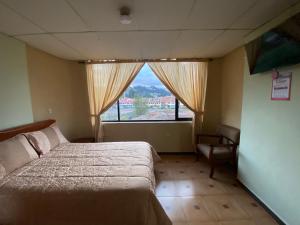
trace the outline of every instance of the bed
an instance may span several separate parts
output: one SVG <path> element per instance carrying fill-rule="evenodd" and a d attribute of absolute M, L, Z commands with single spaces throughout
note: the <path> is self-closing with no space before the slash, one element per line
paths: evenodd
<path fill-rule="evenodd" d="M 69 225 L 83 224 L 88 225 L 96 224 L 113 225 L 167 225 L 172 224 L 160 204 L 155 195 L 154 163 L 160 158 L 147 142 L 105 142 L 103 143 L 68 143 L 60 144 L 51 151 L 40 158 L 32 161 L 12 172 L 0 180 L 0 224 Z M 5 140 L 17 134 L 41 129 L 50 125 L 54 120 L 48 120 L 0 132 L 0 140 Z"/>

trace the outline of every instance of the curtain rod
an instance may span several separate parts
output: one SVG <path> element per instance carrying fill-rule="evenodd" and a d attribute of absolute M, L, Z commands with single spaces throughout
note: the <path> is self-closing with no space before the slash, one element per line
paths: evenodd
<path fill-rule="evenodd" d="M 152 62 L 207 62 L 213 60 L 209 58 L 173 58 L 171 59 L 117 59 L 91 60 L 86 60 L 78 61 L 79 63 L 84 64 L 100 64 L 117 63 L 130 63 L 145 62 L 143 63 Z"/>

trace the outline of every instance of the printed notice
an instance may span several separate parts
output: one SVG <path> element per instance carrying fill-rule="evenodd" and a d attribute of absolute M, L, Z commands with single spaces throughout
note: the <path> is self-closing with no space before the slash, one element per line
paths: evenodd
<path fill-rule="evenodd" d="M 290 100 L 290 94 L 292 73 L 290 72 L 288 73 L 282 74 L 278 74 L 278 76 L 272 79 L 272 94 L 271 99 L 274 100 Z"/>

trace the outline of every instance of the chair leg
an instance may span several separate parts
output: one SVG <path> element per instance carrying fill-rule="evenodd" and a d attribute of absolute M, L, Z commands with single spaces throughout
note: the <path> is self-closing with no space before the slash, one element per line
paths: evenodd
<path fill-rule="evenodd" d="M 214 167 L 215 166 L 211 165 L 211 168 L 209 177 L 212 178 L 213 178 L 214 171 Z"/>

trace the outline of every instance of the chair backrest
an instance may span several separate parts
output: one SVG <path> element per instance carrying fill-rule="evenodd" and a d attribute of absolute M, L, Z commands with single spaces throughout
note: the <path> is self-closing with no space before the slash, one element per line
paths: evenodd
<path fill-rule="evenodd" d="M 234 144 L 238 145 L 239 144 L 240 136 L 240 130 L 234 127 L 228 126 L 229 125 L 225 125 L 221 124 L 223 125 L 219 125 L 217 129 L 217 134 L 221 136 L 226 139 L 228 139 L 225 141 L 230 141 Z"/>

